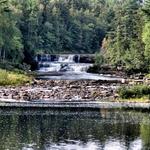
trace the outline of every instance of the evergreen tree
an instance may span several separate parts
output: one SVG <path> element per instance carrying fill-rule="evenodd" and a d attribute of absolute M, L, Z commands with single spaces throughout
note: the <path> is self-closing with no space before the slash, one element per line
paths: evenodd
<path fill-rule="evenodd" d="M 123 66 L 130 70 L 138 70 L 143 69 L 144 59 L 144 53 L 143 48 L 144 50 L 142 39 L 142 29 L 143 21 L 140 9 L 141 5 L 139 4 L 137 0 L 126 0 L 124 1 L 119 1 L 117 5 L 114 6 L 116 12 L 115 13 L 115 21 L 116 31 L 110 32 L 108 35 L 109 42 L 108 47 L 105 48 L 107 49 L 106 56 L 110 63 L 115 65 L 116 66 Z"/>
<path fill-rule="evenodd" d="M 146 0 L 144 3 L 143 10 L 145 17 L 145 23 L 143 31 L 143 41 L 145 45 L 145 50 L 144 52 L 146 60 L 146 63 L 149 69 L 150 72 L 150 0 Z"/>

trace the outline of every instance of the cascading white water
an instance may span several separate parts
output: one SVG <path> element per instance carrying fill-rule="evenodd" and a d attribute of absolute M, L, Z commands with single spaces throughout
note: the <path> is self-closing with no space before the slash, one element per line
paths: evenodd
<path fill-rule="evenodd" d="M 73 63 L 74 61 L 74 56 L 76 55 L 70 55 L 66 56 L 59 56 L 58 62 L 60 62 Z"/>
<path fill-rule="evenodd" d="M 52 62 L 51 60 L 50 62 L 50 59 L 47 59 L 48 58 L 49 58 L 47 54 L 46 57 L 46 60 L 44 56 L 45 61 L 40 61 L 39 64 L 40 68 L 39 66 L 39 71 L 42 72 L 61 72 L 59 71 L 64 72 L 73 72 L 75 73 L 86 72 L 91 65 L 92 67 L 92 64 L 79 63 L 79 61 L 78 59 L 78 63 L 75 63 L 74 59 L 75 55 L 60 55 L 57 61 Z M 43 60 L 42 57 L 41 59 Z"/>
<path fill-rule="evenodd" d="M 45 55 L 44 54 L 43 59 L 41 55 L 40 57 L 39 64 L 39 70 L 38 70 L 40 78 L 41 79 L 64 80 L 79 80 L 83 79 L 100 80 L 120 80 L 117 78 L 113 78 L 100 75 L 97 74 L 87 73 L 88 68 L 91 66 L 93 66 L 93 64 L 87 63 L 80 63 L 79 60 L 81 58 L 76 55 L 62 55 L 55 57 L 51 58 L 50 55 Z"/>
<path fill-rule="evenodd" d="M 83 72 L 87 72 L 87 71 L 90 66 L 93 66 L 93 64 L 85 64 L 79 63 L 77 64 L 78 63 L 70 65 L 70 69 L 71 68 L 73 72 L 78 73 Z"/>
<path fill-rule="evenodd" d="M 43 66 L 39 68 L 39 71 L 42 72 L 59 72 L 61 68 L 60 64 L 56 63 L 54 63 L 46 62 L 42 64 Z"/>

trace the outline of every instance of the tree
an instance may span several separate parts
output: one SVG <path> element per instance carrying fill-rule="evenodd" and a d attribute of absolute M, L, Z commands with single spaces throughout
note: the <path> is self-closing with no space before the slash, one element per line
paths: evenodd
<path fill-rule="evenodd" d="M 143 50 L 144 48 L 142 40 L 142 30 L 143 22 L 142 15 L 140 10 L 141 6 L 137 1 L 138 0 L 126 0 L 124 1 L 120 1 L 114 6 L 115 10 L 115 21 L 114 26 L 116 26 L 116 31 L 114 30 L 115 28 L 108 34 L 108 43 L 106 48 L 104 49 L 107 49 L 106 56 L 110 64 L 114 64 L 116 66 L 123 66 L 128 70 L 138 70 L 143 69 L 144 59 L 144 52 Z"/>
<path fill-rule="evenodd" d="M 35 0 L 24 0 L 26 1 L 22 1 L 21 6 L 21 16 L 19 22 L 20 32 L 21 30 L 22 35 L 23 47 L 24 51 L 23 51 L 25 58 L 24 57 L 24 62 L 29 63 L 27 64 L 33 65 L 34 63 L 34 56 L 36 47 L 36 43 L 38 38 L 37 34 L 37 30 L 38 24 L 37 17 L 38 5 L 37 7 L 38 2 Z"/>
<path fill-rule="evenodd" d="M 145 50 L 144 52 L 146 60 L 146 63 L 149 69 L 150 72 L 150 0 L 146 0 L 143 7 L 143 11 L 145 16 L 145 23 L 143 31 L 143 36 L 142 34 L 144 45 L 145 43 Z"/>
<path fill-rule="evenodd" d="M 7 0 L 3 1 L 2 0 L 0 7 L 0 21 L 1 19 L 0 26 L 0 60 L 10 60 L 14 62 L 21 62 L 22 58 L 23 60 L 22 43 L 21 38 L 21 34 L 17 26 L 17 20 L 16 15 L 11 8 L 13 7 L 13 4 Z"/>

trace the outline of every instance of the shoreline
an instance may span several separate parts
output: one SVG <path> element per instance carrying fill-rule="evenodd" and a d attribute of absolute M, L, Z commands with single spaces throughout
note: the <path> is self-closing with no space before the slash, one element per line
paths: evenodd
<path fill-rule="evenodd" d="M 125 109 L 146 110 L 150 110 L 150 102 L 115 102 L 107 101 L 103 102 L 95 101 L 65 101 L 61 100 L 55 102 L 47 101 L 49 102 L 43 101 L 36 101 L 32 102 L 26 101 L 19 101 L 19 102 L 16 100 L 0 100 L 0 108 L 44 108 L 57 109 L 61 108 L 66 109 L 64 108 L 85 109 Z"/>
<path fill-rule="evenodd" d="M 2 107 L 6 108 L 7 107 L 11 107 L 18 108 L 16 107 L 27 108 L 65 108 L 71 108 L 94 109 L 98 109 L 102 108 L 107 109 L 118 109 L 116 108 L 123 109 L 121 108 L 130 109 L 143 109 L 150 110 L 150 101 L 147 99 L 142 99 L 141 101 L 137 99 L 132 99 L 128 100 L 119 98 L 117 93 L 117 89 L 122 86 L 128 85 L 127 83 L 123 83 L 119 81 L 92 80 L 76 80 L 78 81 L 70 80 L 35 80 L 31 83 L 33 84 L 29 84 L 22 86 L 10 86 L 4 87 L 0 86 L 0 108 Z"/>

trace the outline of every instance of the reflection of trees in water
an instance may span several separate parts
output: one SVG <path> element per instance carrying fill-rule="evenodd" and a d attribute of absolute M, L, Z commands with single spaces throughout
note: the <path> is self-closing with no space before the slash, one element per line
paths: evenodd
<path fill-rule="evenodd" d="M 19 144 L 16 144 L 17 141 L 19 137 L 19 135 L 17 131 L 18 128 L 17 127 L 18 116 L 13 116 L 13 115 L 10 117 L 6 115 L 7 116 L 0 116 L 0 148 L 1 150 L 10 149 L 8 148 L 12 147 L 12 149 L 19 149 Z"/>
<path fill-rule="evenodd" d="M 144 118 L 143 116 L 143 122 L 142 120 L 140 130 L 141 134 L 141 138 L 143 142 L 143 149 L 147 149 L 145 150 L 150 149 L 150 118 L 145 116 Z"/>
<path fill-rule="evenodd" d="M 98 141 L 103 148 L 107 140 L 112 139 L 117 139 L 124 142 L 128 148 L 131 141 L 133 141 L 140 135 L 139 132 L 141 129 L 141 136 L 146 146 L 150 146 L 149 140 L 150 138 L 150 127 L 142 124 L 140 129 L 139 123 L 134 123 L 130 121 L 137 115 L 142 116 L 142 113 L 133 113 L 109 112 L 102 110 L 99 117 L 88 117 L 80 115 L 69 116 L 67 115 L 11 115 L 7 116 L 1 115 L 0 118 L 0 150 L 9 149 L 10 147 L 14 147 L 14 149 L 18 149 L 23 146 L 19 143 L 24 143 L 29 144 L 36 143 L 39 147 L 39 149 L 44 149 L 44 145 L 52 143 L 58 143 L 65 140 L 79 140 L 84 143 L 86 143 L 91 139 Z M 135 117 L 136 119 L 139 117 Z"/>

